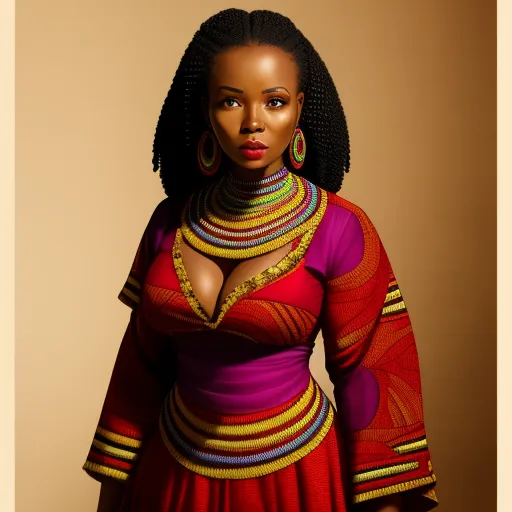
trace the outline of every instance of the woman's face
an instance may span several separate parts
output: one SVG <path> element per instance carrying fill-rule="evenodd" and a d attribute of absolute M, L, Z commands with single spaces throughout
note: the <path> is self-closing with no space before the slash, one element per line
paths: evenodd
<path fill-rule="evenodd" d="M 210 76 L 209 85 L 208 115 L 214 132 L 223 150 L 232 162 L 232 171 L 241 179 L 258 179 L 269 175 L 278 170 L 284 165 L 282 155 L 287 148 L 299 119 L 305 95 L 298 90 L 298 68 L 291 55 L 276 47 L 251 45 L 228 50 L 216 56 Z M 260 142 L 264 149 L 252 149 L 243 145 L 255 147 L 255 142 Z"/>

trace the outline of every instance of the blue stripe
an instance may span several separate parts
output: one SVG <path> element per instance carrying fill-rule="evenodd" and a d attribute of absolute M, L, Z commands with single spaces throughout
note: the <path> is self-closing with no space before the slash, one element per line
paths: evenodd
<path fill-rule="evenodd" d="M 304 217 L 308 218 L 313 210 L 316 208 L 318 197 L 316 187 L 312 187 L 312 198 L 311 202 L 307 208 L 306 213 L 297 218 L 292 222 L 287 224 L 278 230 L 266 236 L 262 239 L 260 238 L 255 240 L 245 241 L 228 241 L 221 238 L 215 237 L 207 233 L 201 228 L 199 224 L 195 223 L 191 215 L 191 209 L 189 209 L 188 218 L 189 225 L 193 228 L 195 235 L 206 240 L 215 245 L 222 247 L 240 248 L 242 246 L 246 248 L 256 246 L 275 239 L 290 231 L 305 220 Z M 226 234 L 231 234 L 227 230 Z"/>
<path fill-rule="evenodd" d="M 172 423 L 169 405 L 170 396 L 167 397 L 163 410 L 164 418 L 164 425 L 172 438 L 176 441 L 178 445 L 188 453 L 195 456 L 203 462 L 210 463 L 241 466 L 250 465 L 256 463 L 263 463 L 271 459 L 286 455 L 291 452 L 299 448 L 311 439 L 319 428 L 326 420 L 329 407 L 329 402 L 322 391 L 322 402 L 321 411 L 317 419 L 314 423 L 308 430 L 292 441 L 282 446 L 257 455 L 232 457 L 208 454 L 197 450 L 193 448 L 182 439 Z"/>

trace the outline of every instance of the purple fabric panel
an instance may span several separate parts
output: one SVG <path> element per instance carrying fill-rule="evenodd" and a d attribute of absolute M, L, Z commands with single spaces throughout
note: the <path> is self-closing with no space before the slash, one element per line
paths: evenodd
<path fill-rule="evenodd" d="M 150 253 L 153 257 L 157 253 L 159 249 L 165 234 L 167 225 L 169 221 L 170 211 L 170 203 L 169 199 L 165 199 L 158 204 L 153 213 L 147 227 L 148 233 L 147 232 L 148 238 L 151 242 L 151 246 L 149 247 Z"/>
<path fill-rule="evenodd" d="M 341 236 L 341 244 L 332 254 L 331 264 L 328 278 L 331 279 L 347 273 L 354 269 L 361 262 L 364 251 L 364 237 L 361 225 L 356 215 L 351 213 Z"/>
<path fill-rule="evenodd" d="M 379 386 L 375 376 L 371 371 L 364 366 L 360 365 L 353 371 L 335 383 L 335 396 L 339 411 L 339 417 L 349 430 L 355 431 L 366 428 L 372 421 L 377 411 L 380 397 Z"/>
<path fill-rule="evenodd" d="M 173 230 L 163 236 L 163 239 L 160 246 L 160 251 L 168 252 L 172 252 L 172 250 L 176 234 L 176 229 L 173 229 Z"/>
<path fill-rule="evenodd" d="M 204 357 L 198 350 L 195 355 L 190 352 L 180 351 L 178 357 L 178 385 L 184 397 L 203 408 L 228 414 L 244 414 L 264 410 L 281 404 L 306 389 L 310 378 L 309 361 L 312 347 L 300 346 L 283 349 L 262 357 L 244 357 L 236 362 L 232 354 L 238 351 L 236 345 L 232 345 L 230 358 L 216 357 Z M 243 345 L 239 349 L 244 350 Z"/>
<path fill-rule="evenodd" d="M 364 239 L 362 229 L 356 215 L 350 211 L 338 205 L 329 204 L 322 220 L 316 231 L 306 254 L 306 266 L 318 273 L 326 279 L 331 279 L 344 274 L 354 269 L 362 259 L 364 247 Z"/>

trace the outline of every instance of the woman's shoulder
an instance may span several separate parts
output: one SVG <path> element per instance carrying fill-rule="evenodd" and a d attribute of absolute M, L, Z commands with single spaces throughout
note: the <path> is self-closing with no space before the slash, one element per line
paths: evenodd
<path fill-rule="evenodd" d="M 181 218 L 181 207 L 169 197 L 166 197 L 157 204 L 151 215 L 148 223 L 148 227 L 153 230 L 160 230 L 167 231 L 178 225 Z"/>
<path fill-rule="evenodd" d="M 371 221 L 369 217 L 363 209 L 363 208 L 348 200 L 332 192 L 326 191 L 327 197 L 327 210 L 339 220 L 343 219 L 355 221 L 356 219 L 360 225 L 371 223 Z"/>
<path fill-rule="evenodd" d="M 379 236 L 373 222 L 370 217 L 362 207 L 334 193 L 326 192 L 328 198 L 326 212 L 327 217 L 331 219 L 330 223 L 334 226 L 345 226 L 351 228 L 349 231 L 361 231 L 361 236 L 366 240 L 366 244 L 378 243 Z"/>
<path fill-rule="evenodd" d="M 364 210 L 354 203 L 332 192 L 324 191 L 327 197 L 327 205 L 321 222 L 316 231 L 312 254 L 322 254 L 322 266 L 325 270 L 324 274 L 329 279 L 348 273 L 368 258 L 369 254 L 378 251 L 379 237 L 371 220 Z"/>

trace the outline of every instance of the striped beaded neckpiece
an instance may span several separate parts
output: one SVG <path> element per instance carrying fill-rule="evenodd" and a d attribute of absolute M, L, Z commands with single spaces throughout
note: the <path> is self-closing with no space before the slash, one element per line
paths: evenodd
<path fill-rule="evenodd" d="M 243 259 L 254 257 L 271 251 L 283 246 L 318 225 L 324 213 L 327 201 L 327 194 L 323 190 L 301 177 L 295 175 L 284 167 L 272 175 L 258 181 L 241 181 L 228 174 L 192 195 L 183 211 L 181 229 L 183 236 L 192 247 L 206 254 L 220 258 Z"/>

